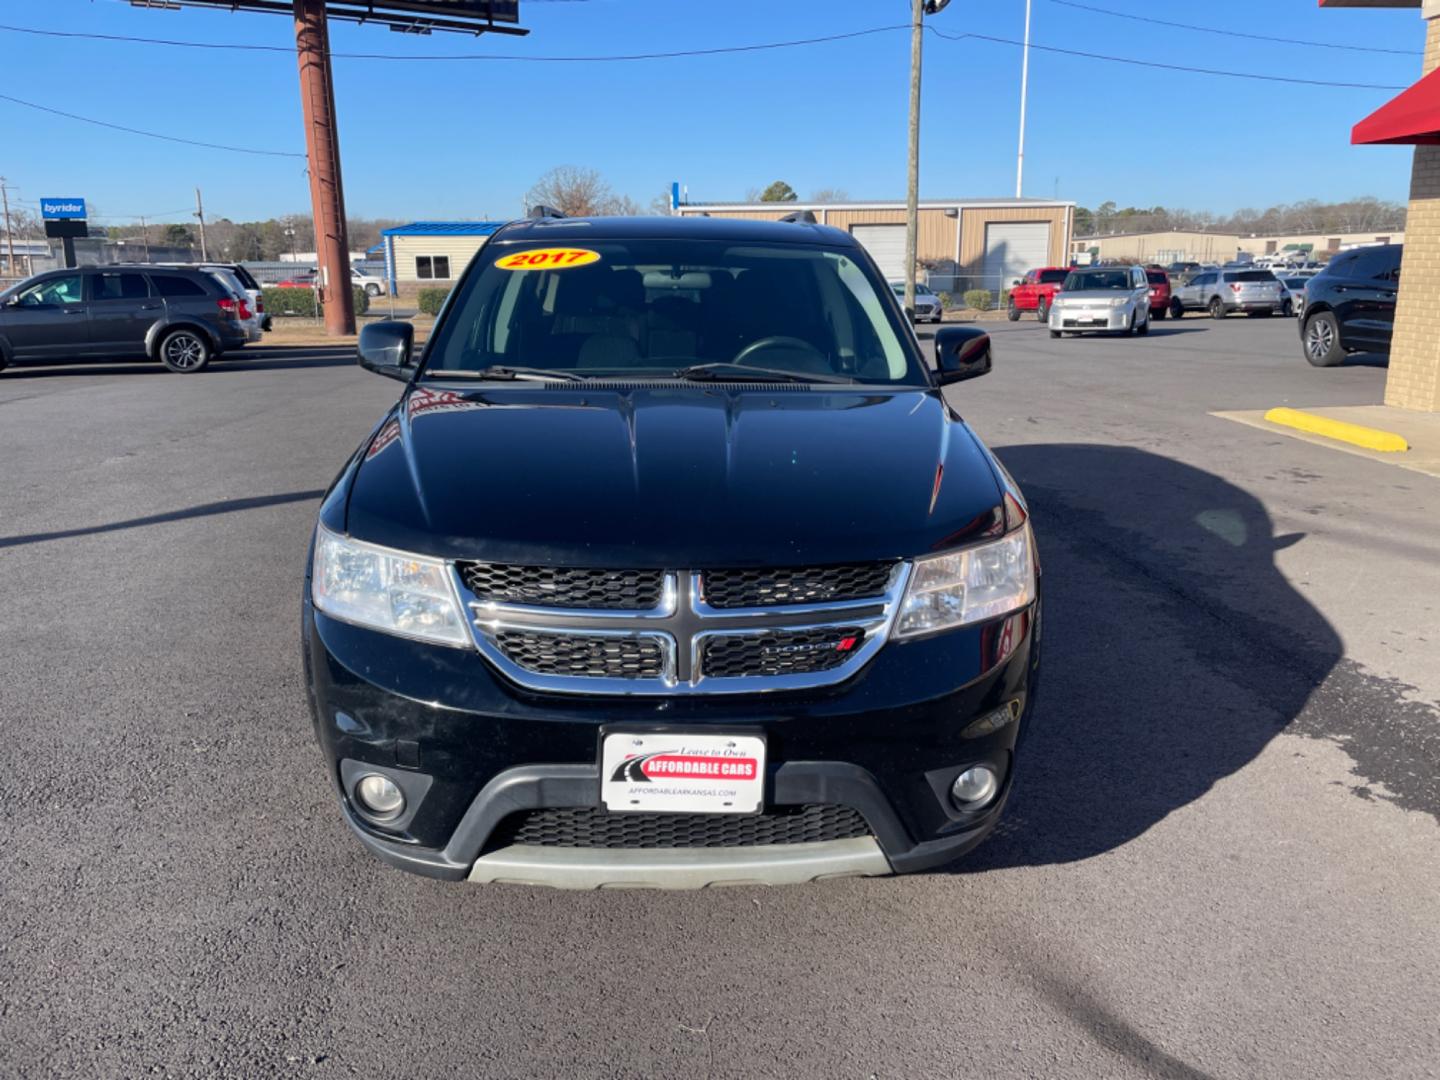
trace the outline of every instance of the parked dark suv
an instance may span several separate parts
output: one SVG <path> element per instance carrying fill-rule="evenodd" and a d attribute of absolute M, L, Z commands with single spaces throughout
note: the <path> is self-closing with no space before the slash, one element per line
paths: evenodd
<path fill-rule="evenodd" d="M 1312 366 L 1330 367 L 1341 364 L 1348 353 L 1362 351 L 1388 354 L 1392 335 L 1403 245 L 1393 244 L 1359 248 L 1337 254 L 1306 286 L 1305 308 L 1299 327 L 1304 355 Z"/>
<path fill-rule="evenodd" d="M 0 294 L 0 367 L 28 361 L 96 358 L 161 360 L 172 372 L 198 372 L 225 350 L 244 346 L 247 334 L 239 321 L 250 314 L 242 311 L 244 300 L 229 293 L 210 273 L 187 269 L 116 265 L 52 271 L 32 277 Z"/>
<path fill-rule="evenodd" d="M 941 389 L 990 370 L 989 338 L 980 328 L 943 326 L 934 336 L 934 371 L 876 265 L 847 233 L 817 224 L 664 217 L 566 220 L 551 216 L 502 227 L 464 273 L 417 359 L 409 323 L 377 323 L 361 332 L 360 364 L 406 384 L 400 398 L 345 465 L 322 502 L 303 595 L 304 662 L 316 729 L 348 826 L 375 856 L 404 869 L 443 878 L 559 885 L 689 887 L 909 871 L 944 863 L 971 849 L 994 827 L 1010 791 L 1017 739 L 1029 726 L 1040 641 L 1040 575 L 1025 500 Z"/>

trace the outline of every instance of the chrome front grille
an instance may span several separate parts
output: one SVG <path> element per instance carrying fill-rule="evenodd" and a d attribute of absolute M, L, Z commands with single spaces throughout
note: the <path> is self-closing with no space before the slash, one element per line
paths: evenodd
<path fill-rule="evenodd" d="M 709 605 L 718 609 L 727 609 L 859 599 L 883 596 L 894 570 L 894 564 L 886 561 L 835 566 L 709 570 L 701 574 L 702 596 Z"/>
<path fill-rule="evenodd" d="M 550 692 L 637 694 L 735 693 L 813 688 L 840 682 L 858 672 L 886 642 L 908 575 L 908 565 L 896 562 L 760 570 L 670 571 L 569 570 L 462 562 L 455 565 L 454 581 L 471 618 L 476 646 L 505 675 L 524 687 Z"/>
<path fill-rule="evenodd" d="M 659 570 L 603 570 L 462 562 L 456 565 L 462 580 L 478 600 L 483 602 L 603 610 L 641 610 L 655 607 L 661 602 L 665 575 Z"/>

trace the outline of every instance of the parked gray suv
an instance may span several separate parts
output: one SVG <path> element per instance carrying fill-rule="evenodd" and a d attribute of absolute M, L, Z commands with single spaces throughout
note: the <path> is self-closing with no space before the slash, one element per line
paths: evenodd
<path fill-rule="evenodd" d="M 1286 298 L 1279 281 L 1270 270 L 1229 267 L 1203 270 L 1172 289 L 1170 312 L 1172 317 L 1179 318 L 1187 311 L 1206 310 L 1213 318 L 1223 318 L 1231 312 L 1242 311 L 1250 315 L 1267 316 L 1283 312 Z"/>
<path fill-rule="evenodd" d="M 27 361 L 101 358 L 159 360 L 171 371 L 186 373 L 200 371 L 224 351 L 245 345 L 243 300 L 231 294 L 209 273 L 190 269 L 113 265 L 51 271 L 32 277 L 0 294 L 0 368 Z"/>

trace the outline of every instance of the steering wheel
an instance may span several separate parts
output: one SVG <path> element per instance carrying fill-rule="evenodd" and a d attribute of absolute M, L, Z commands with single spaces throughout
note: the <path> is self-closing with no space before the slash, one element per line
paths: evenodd
<path fill-rule="evenodd" d="M 795 337 L 776 335 L 759 339 L 743 347 L 730 362 L 741 366 L 755 354 L 769 349 L 782 348 L 805 352 L 823 360 L 825 356 L 809 342 Z"/>

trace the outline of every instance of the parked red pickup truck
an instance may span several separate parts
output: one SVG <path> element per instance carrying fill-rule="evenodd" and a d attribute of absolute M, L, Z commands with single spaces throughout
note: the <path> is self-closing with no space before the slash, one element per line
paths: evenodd
<path fill-rule="evenodd" d="M 1164 319 L 1168 312 L 1171 299 L 1171 289 L 1170 280 L 1167 272 L 1161 268 L 1149 265 L 1146 269 L 1147 278 L 1150 286 L 1150 311 L 1152 319 Z"/>
<path fill-rule="evenodd" d="M 1047 267 L 1030 270 L 1010 291 L 1007 311 L 1010 321 L 1017 321 L 1024 311 L 1035 311 L 1040 322 L 1046 321 L 1053 298 L 1068 274 L 1070 269 L 1062 267 Z"/>

